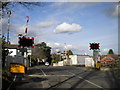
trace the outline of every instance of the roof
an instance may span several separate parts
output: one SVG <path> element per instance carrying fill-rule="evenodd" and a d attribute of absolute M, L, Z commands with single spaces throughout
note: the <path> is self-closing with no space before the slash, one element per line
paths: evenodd
<path fill-rule="evenodd" d="M 102 59 L 107 56 L 109 56 L 113 58 L 114 59 L 118 59 L 119 55 L 115 54 L 107 54 L 109 55 L 104 55 L 100 57 Z"/>
<path fill-rule="evenodd" d="M 5 46 L 9 49 L 19 49 L 18 45 L 14 44 L 8 44 Z"/>
<path fill-rule="evenodd" d="M 74 55 L 79 56 L 90 56 L 88 55 L 82 55 L 74 54 L 69 56 L 76 56 Z"/>
<path fill-rule="evenodd" d="M 116 54 L 107 54 L 109 55 L 102 56 L 100 61 L 110 61 L 117 60 L 118 59 L 118 55 Z M 112 59 L 107 59 L 107 58 L 111 58 Z"/>
<path fill-rule="evenodd" d="M 106 55 L 109 56 L 115 59 L 118 59 L 118 55 L 116 54 L 110 54 Z"/>

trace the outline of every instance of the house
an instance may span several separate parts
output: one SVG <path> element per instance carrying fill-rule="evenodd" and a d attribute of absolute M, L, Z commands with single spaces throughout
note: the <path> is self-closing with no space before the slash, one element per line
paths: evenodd
<path fill-rule="evenodd" d="M 89 58 L 85 58 L 85 67 L 94 67 L 95 66 L 95 62 L 92 57 L 87 57 Z"/>
<path fill-rule="evenodd" d="M 89 55 L 71 55 L 69 56 L 70 60 L 70 65 L 80 65 L 84 66 L 85 64 L 85 58 L 89 58 Z"/>
<path fill-rule="evenodd" d="M 8 49 L 10 53 L 9 56 L 14 56 L 18 54 L 19 50 L 19 49 L 18 45 L 12 44 L 6 44 L 6 48 Z"/>
<path fill-rule="evenodd" d="M 9 51 L 9 53 L 7 57 L 6 58 L 6 67 L 9 67 L 10 65 L 10 63 L 19 63 L 24 64 L 27 68 L 29 65 L 29 61 L 27 57 L 29 55 L 31 55 L 31 50 L 26 49 L 28 48 L 21 49 L 23 48 L 18 47 L 18 45 L 14 44 L 6 44 L 6 47 Z M 23 57 L 22 52 L 23 51 L 27 52 L 24 54 L 24 55 Z"/>
<path fill-rule="evenodd" d="M 118 61 L 118 55 L 114 54 L 108 54 L 104 56 L 101 56 L 101 60 L 100 61 L 102 66 L 104 66 L 113 64 L 117 63 L 115 62 Z"/>

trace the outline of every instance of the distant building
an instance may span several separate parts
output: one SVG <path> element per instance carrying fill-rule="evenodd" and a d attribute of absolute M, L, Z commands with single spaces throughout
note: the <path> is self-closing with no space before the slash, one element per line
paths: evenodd
<path fill-rule="evenodd" d="M 85 63 L 85 58 L 89 58 L 91 56 L 87 55 L 71 55 L 69 56 L 70 60 L 70 64 L 73 65 L 83 65 L 84 67 Z"/>
<path fill-rule="evenodd" d="M 118 55 L 114 54 L 108 54 L 104 56 L 101 56 L 101 61 L 100 59 L 101 65 L 106 66 L 106 65 L 110 65 L 118 61 Z"/>
<path fill-rule="evenodd" d="M 25 65 L 27 68 L 29 66 L 29 62 L 27 56 L 30 55 L 31 55 L 31 50 L 26 48 L 22 49 L 24 48 L 17 47 L 19 46 L 15 44 L 6 44 L 6 49 L 10 50 L 9 51 L 9 54 L 6 58 L 6 67 L 9 67 L 10 65 L 10 63 L 21 63 Z M 22 53 L 23 51 L 28 53 L 24 53 L 24 56 L 22 56 Z"/>
<path fill-rule="evenodd" d="M 13 56 L 18 55 L 19 51 L 19 49 L 18 45 L 14 44 L 6 44 L 6 48 L 8 49 L 10 53 L 9 56 Z"/>

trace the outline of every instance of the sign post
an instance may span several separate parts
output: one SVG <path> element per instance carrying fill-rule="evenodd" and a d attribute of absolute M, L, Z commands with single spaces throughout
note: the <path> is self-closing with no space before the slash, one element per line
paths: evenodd
<path fill-rule="evenodd" d="M 100 48 L 99 44 L 101 43 L 89 43 L 90 45 L 90 50 L 93 50 L 93 58 L 94 62 L 95 66 L 94 64 L 95 68 L 100 69 L 100 62 L 98 61 L 99 57 L 99 49 L 100 51 L 99 46 Z"/>

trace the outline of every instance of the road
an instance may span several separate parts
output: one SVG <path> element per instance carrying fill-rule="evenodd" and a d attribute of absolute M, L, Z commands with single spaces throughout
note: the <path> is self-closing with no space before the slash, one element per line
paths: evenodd
<path fill-rule="evenodd" d="M 56 67 L 50 66 L 49 67 L 45 66 L 34 66 L 36 67 L 31 67 L 29 71 L 27 73 L 22 79 L 23 80 L 16 80 L 13 84 L 10 89 L 13 90 L 13 88 L 17 90 L 21 89 L 25 89 L 27 88 L 31 89 L 35 88 L 36 89 L 45 88 L 49 90 L 49 89 L 60 88 L 65 88 L 71 90 L 72 90 L 76 88 L 98 88 L 102 89 L 113 88 L 118 88 L 119 86 L 119 81 L 118 81 L 115 79 L 110 71 L 101 71 L 90 69 L 85 68 L 85 67 L 67 66 Z"/>

